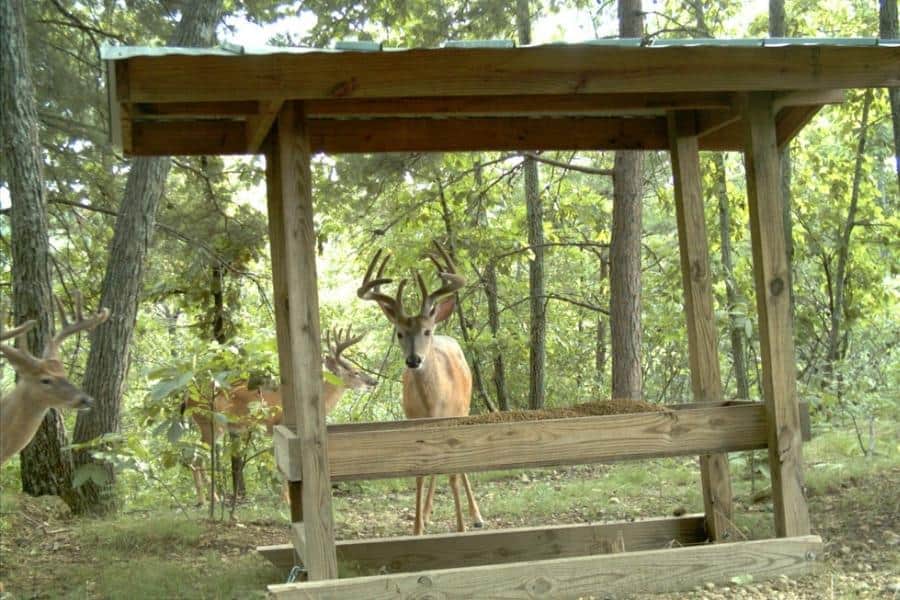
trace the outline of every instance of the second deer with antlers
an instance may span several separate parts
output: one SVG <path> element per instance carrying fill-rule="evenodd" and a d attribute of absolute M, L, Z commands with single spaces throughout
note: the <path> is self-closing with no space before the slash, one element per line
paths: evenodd
<path fill-rule="evenodd" d="M 455 292 L 465 285 L 465 279 L 457 273 L 452 260 L 445 250 L 435 242 L 435 250 L 427 255 L 436 268 L 443 285 L 433 292 L 428 292 L 424 279 L 417 270 L 415 275 L 422 299 L 418 314 L 407 315 L 403 308 L 402 295 L 407 279 L 401 280 L 395 298 L 380 292 L 380 286 L 392 282 L 390 278 L 384 278 L 384 270 L 391 256 L 387 253 L 381 261 L 382 250 L 378 251 L 369 265 L 362 284 L 357 293 L 360 298 L 375 301 L 395 328 L 398 343 L 402 349 L 406 366 L 403 376 L 403 407 L 407 418 L 446 417 L 465 416 L 469 414 L 472 385 L 472 376 L 462 350 L 456 340 L 450 337 L 434 334 L 435 326 L 450 317 L 455 307 Z M 483 527 L 483 521 L 466 474 L 450 474 L 449 479 L 455 505 L 458 531 L 465 531 L 459 493 L 459 483 L 461 478 L 467 496 L 470 514 L 476 527 Z M 434 488 L 434 475 L 432 475 L 427 495 L 423 502 L 424 476 L 416 477 L 416 510 L 414 534 L 422 534 L 432 507 Z"/>
<path fill-rule="evenodd" d="M 60 346 L 65 339 L 81 331 L 89 331 L 105 321 L 110 314 L 106 308 L 86 319 L 82 313 L 82 301 L 80 293 L 74 293 L 75 321 L 68 324 L 62 304 L 56 299 L 62 321 L 62 329 L 47 345 L 40 359 L 26 349 L 0 344 L 0 353 L 8 359 L 19 377 L 16 387 L 7 395 L 0 399 L 0 465 L 27 445 L 37 431 L 47 411 L 53 408 L 89 408 L 93 399 L 68 381 L 59 353 Z M 24 335 L 35 325 L 35 321 L 28 321 L 7 332 L 0 331 L 0 341 L 19 338 Z M 0 314 L 0 330 L 4 318 Z"/>

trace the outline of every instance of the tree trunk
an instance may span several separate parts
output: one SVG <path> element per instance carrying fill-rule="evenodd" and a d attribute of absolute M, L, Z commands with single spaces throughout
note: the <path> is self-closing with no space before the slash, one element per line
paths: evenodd
<path fill-rule="evenodd" d="M 713 159 L 716 171 L 714 175 L 714 186 L 718 204 L 721 245 L 721 256 L 725 279 L 727 308 L 729 315 L 729 326 L 731 342 L 733 366 L 735 373 L 737 392 L 737 397 L 741 399 L 749 399 L 749 386 L 744 345 L 744 327 L 740 325 L 735 314 L 737 299 L 737 284 L 734 276 L 731 252 L 730 227 L 731 220 L 727 189 L 727 182 L 724 155 L 716 152 Z"/>
<path fill-rule="evenodd" d="M 852 185 L 851 197 L 846 220 L 842 229 L 837 250 L 837 263 L 833 277 L 832 304 L 827 350 L 827 359 L 829 372 L 833 374 L 835 364 L 841 357 L 841 341 L 844 307 L 844 295 L 846 280 L 846 272 L 849 255 L 851 234 L 855 224 L 855 217 L 858 205 L 864 155 L 867 138 L 868 118 L 873 96 L 872 90 L 868 89 L 865 93 L 863 104 L 858 145 Z"/>
<path fill-rule="evenodd" d="M 880 0 L 880 16 L 879 37 L 883 39 L 898 39 L 898 7 L 897 0 Z M 898 193 L 900 193 L 900 88 L 893 87 L 888 89 L 893 126 L 894 142 L 895 165 L 898 179 Z"/>
<path fill-rule="evenodd" d="M 595 375 L 597 383 L 601 384 L 606 373 L 607 355 L 607 345 L 608 317 L 601 313 L 598 313 L 596 326 L 595 345 Z M 608 260 L 605 254 L 599 258 L 601 263 L 600 272 L 600 280 L 602 281 L 608 278 L 609 274 L 608 269 Z"/>
<path fill-rule="evenodd" d="M 489 325 L 495 344 L 497 341 L 497 336 L 500 330 L 496 268 L 492 259 L 487 265 L 484 276 L 484 282 L 488 305 Z M 493 365 L 493 381 L 497 396 L 497 401 L 501 412 L 510 410 L 509 398 L 505 380 L 505 368 L 502 350 L 497 349 L 494 354 Z"/>
<path fill-rule="evenodd" d="M 131 166 L 118 219 L 116 223 L 101 294 L 101 305 L 110 308 L 111 315 L 108 321 L 94 330 L 83 388 L 96 399 L 93 411 L 78 414 L 74 437 L 75 443 L 85 443 L 105 434 L 118 431 L 120 422 L 120 403 L 129 361 L 129 351 L 134 329 L 145 263 L 154 228 L 157 208 L 163 194 L 170 163 L 168 158 L 153 157 L 135 159 Z M 184 6 L 181 20 L 171 42 L 174 46 L 203 46 L 211 44 L 219 17 L 221 0 L 196 0 Z M 104 485 L 88 482 L 83 485 L 71 506 L 75 513 L 106 514 L 116 509 L 115 474 L 110 464 L 95 460 L 87 450 L 74 454 L 77 466 L 93 464 L 104 469 L 107 476 Z"/>
<path fill-rule="evenodd" d="M 31 319 L 38 323 L 27 335 L 29 347 L 34 354 L 40 355 L 51 336 L 53 325 L 53 309 L 49 257 L 48 225 L 43 184 L 42 164 L 36 101 L 29 63 L 24 10 L 25 3 L 12 0 L 1 0 L 0 7 L 0 108 L 2 112 L 2 148 L 6 166 L 4 175 L 9 187 L 11 202 L 10 216 L 13 289 L 13 315 L 16 323 Z M 71 456 L 61 449 L 66 445 L 65 427 L 57 411 L 50 409 L 32 442 L 21 452 L 21 477 L 23 491 L 34 496 L 47 494 L 68 495 L 71 491 Z"/>
<path fill-rule="evenodd" d="M 793 261 L 794 251 L 792 233 L 792 219 L 791 180 L 792 174 L 790 144 L 785 144 L 781 150 L 780 157 L 782 181 L 781 186 L 784 199 L 782 217 L 788 269 L 787 274 L 787 280 L 790 297 L 791 313 L 793 317 L 795 301 L 793 283 Z M 769 0 L 769 36 L 775 38 L 786 37 L 785 0 Z"/>
<path fill-rule="evenodd" d="M 542 409 L 545 401 L 545 363 L 546 313 L 544 275 L 543 207 L 540 192 L 537 164 L 533 158 L 526 157 L 523 164 L 528 236 L 528 243 L 532 250 L 533 256 L 529 264 L 530 320 L 530 368 L 529 409 Z M 531 25 L 529 0 L 517 0 L 517 24 L 519 44 L 524 46 L 531 43 Z"/>
<path fill-rule="evenodd" d="M 610 325 L 612 356 L 612 394 L 614 398 L 638 399 L 642 397 L 641 346 L 642 337 L 641 320 L 641 275 L 640 271 L 642 210 L 642 154 L 638 151 L 616 151 L 614 173 L 614 200 L 610 257 Z M 619 32 L 621 37 L 641 37 L 643 33 L 643 17 L 640 0 L 618 0 L 618 11 L 620 23 Z"/>

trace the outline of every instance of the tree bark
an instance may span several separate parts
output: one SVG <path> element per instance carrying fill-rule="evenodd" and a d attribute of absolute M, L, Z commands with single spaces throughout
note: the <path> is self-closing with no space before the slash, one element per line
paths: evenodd
<path fill-rule="evenodd" d="M 530 366 L 529 409 L 542 409 L 545 402 L 546 313 L 544 271 L 543 209 L 536 161 L 530 157 L 525 157 L 523 166 L 528 235 L 528 243 L 532 249 L 533 257 L 529 264 L 530 315 L 530 345 L 529 360 Z M 519 45 L 527 45 L 531 43 L 531 25 L 529 0 L 517 0 L 517 24 Z"/>
<path fill-rule="evenodd" d="M 880 0 L 880 15 L 879 37 L 883 39 L 898 39 L 898 5 L 897 0 Z M 898 179 L 898 193 L 900 193 L 900 88 L 888 88 L 893 127 L 894 141 L 895 166 Z"/>
<path fill-rule="evenodd" d="M 0 5 L 0 107 L 2 111 L 2 153 L 5 158 L 4 176 L 9 186 L 13 291 L 13 315 L 16 323 L 31 319 L 38 323 L 27 335 L 29 349 L 39 356 L 52 335 L 53 323 L 52 287 L 50 274 L 48 229 L 36 100 L 29 62 L 24 9 L 25 3 L 14 0 L 1 0 Z M 52 494 L 68 496 L 71 491 L 71 456 L 61 449 L 67 444 L 64 424 L 58 412 L 51 408 L 32 441 L 21 453 L 21 478 L 23 491 L 34 496 Z"/>
<path fill-rule="evenodd" d="M 714 175 L 715 192 L 718 202 L 721 255 L 726 288 L 726 305 L 729 315 L 729 325 L 732 353 L 732 358 L 737 390 L 737 397 L 743 399 L 749 399 L 749 386 L 744 345 L 744 328 L 739 324 L 735 313 L 737 301 L 737 284 L 734 275 L 731 251 L 730 228 L 731 220 L 727 189 L 727 181 L 724 156 L 722 153 L 715 153 L 713 159 L 716 171 Z"/>
<path fill-rule="evenodd" d="M 606 371 L 607 359 L 607 345 L 608 317 L 601 313 L 598 313 L 596 326 L 595 339 L 595 377 L 598 384 L 601 384 Z M 608 260 L 605 252 L 600 258 L 600 280 L 603 281 L 609 277 L 609 269 Z"/>
<path fill-rule="evenodd" d="M 614 173 L 614 199 L 610 256 L 610 326 L 612 357 L 612 394 L 614 398 L 640 399 L 642 395 L 641 348 L 642 339 L 641 316 L 641 275 L 640 271 L 642 215 L 642 154 L 638 151 L 616 151 Z M 643 33 L 643 17 L 640 0 L 618 0 L 619 32 L 621 37 L 641 37 Z"/>
<path fill-rule="evenodd" d="M 489 326 L 495 343 L 497 342 L 497 336 L 500 330 L 500 323 L 496 271 L 495 263 L 491 260 L 487 265 L 484 276 L 484 282 L 488 305 Z M 501 411 L 506 411 L 510 410 L 509 398 L 505 378 L 505 365 L 502 351 L 498 349 L 494 352 L 493 365 L 493 374 L 492 378 L 496 392 L 498 405 Z"/>
<path fill-rule="evenodd" d="M 157 209 L 163 194 L 170 163 L 168 157 L 136 158 L 131 166 L 118 219 L 116 223 L 101 294 L 101 305 L 110 308 L 111 315 L 108 321 L 94 330 L 83 386 L 95 399 L 95 408 L 87 413 L 80 413 L 76 422 L 74 442 L 84 443 L 119 430 L 121 397 L 129 363 L 129 351 L 134 329 L 145 263 L 154 228 Z M 211 44 L 221 8 L 221 0 L 195 0 L 184 6 L 181 20 L 171 41 L 174 46 L 202 46 Z M 90 481 L 79 488 L 78 494 L 70 505 L 75 513 L 105 514 L 116 510 L 115 474 L 110 463 L 95 460 L 87 450 L 75 453 L 75 464 L 80 467 L 89 464 L 99 465 L 107 473 L 106 481 L 102 486 Z"/>

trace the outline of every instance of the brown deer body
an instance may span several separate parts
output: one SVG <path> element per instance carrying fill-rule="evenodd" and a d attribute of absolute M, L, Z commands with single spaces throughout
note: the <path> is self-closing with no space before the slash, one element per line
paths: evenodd
<path fill-rule="evenodd" d="M 455 292 L 465 285 L 465 279 L 456 273 L 452 260 L 436 242 L 437 252 L 428 255 L 436 267 L 444 285 L 430 294 L 420 273 L 416 272 L 416 278 L 422 297 L 422 303 L 418 314 L 408 316 L 403 310 L 402 293 L 407 280 L 400 281 L 396 298 L 379 292 L 380 285 L 392 282 L 382 276 L 390 254 L 379 264 L 382 251 L 378 251 L 370 264 L 358 293 L 359 298 L 375 301 L 395 328 L 398 343 L 402 349 L 406 366 L 403 375 L 402 401 L 405 415 L 408 419 L 435 417 L 455 417 L 469 415 L 471 399 L 472 376 L 462 350 L 456 340 L 448 336 L 434 335 L 435 326 L 450 317 L 455 306 Z M 459 492 L 460 479 L 464 485 L 470 512 L 475 527 L 482 527 L 483 521 L 466 474 L 450 474 L 449 479 L 455 505 L 458 531 L 465 531 Z M 435 480 L 432 474 L 428 490 L 427 497 L 423 498 L 424 476 L 416 477 L 416 510 L 414 534 L 421 535 L 432 508 Z"/>
<path fill-rule="evenodd" d="M 59 353 L 60 344 L 68 337 L 78 332 L 91 330 L 106 320 L 110 312 L 105 308 L 89 319 L 82 316 L 81 295 L 76 292 L 75 297 L 75 322 L 68 323 L 63 309 L 57 298 L 62 321 L 62 329 L 47 345 L 41 358 L 36 357 L 26 349 L 0 344 L 0 353 L 11 363 L 19 378 L 15 388 L 8 394 L 0 399 L 0 466 L 24 448 L 32 439 L 50 408 L 89 408 L 92 403 L 92 398 L 68 381 Z M 34 321 L 29 321 L 7 332 L 0 332 L 0 340 L 20 338 L 35 325 Z"/>
<path fill-rule="evenodd" d="M 226 423 L 211 418 L 208 405 L 199 400 L 187 399 L 182 405 L 182 412 L 191 407 L 191 418 L 197 426 L 203 442 L 208 446 L 213 443 L 213 422 L 216 423 L 216 440 L 226 431 L 231 435 L 240 437 L 257 424 L 265 425 L 267 432 L 271 435 L 274 427 L 282 422 L 282 398 L 280 387 L 249 389 L 245 381 L 237 381 L 229 390 L 220 390 L 214 398 L 213 407 L 214 411 L 227 417 Z M 342 331 L 334 331 L 335 340 L 332 344 L 330 333 L 326 339 L 328 353 L 323 362 L 326 369 L 342 381 L 339 385 L 323 379 L 322 399 L 327 415 L 334 409 L 347 389 L 369 389 L 375 387 L 377 381 L 342 357 L 342 352 L 362 339 L 363 335 L 351 337 L 349 327 L 345 335 Z M 208 483 L 201 458 L 196 456 L 189 464 L 192 474 L 199 504 L 203 504 Z M 262 414 L 254 408 L 255 403 L 260 406 Z"/>

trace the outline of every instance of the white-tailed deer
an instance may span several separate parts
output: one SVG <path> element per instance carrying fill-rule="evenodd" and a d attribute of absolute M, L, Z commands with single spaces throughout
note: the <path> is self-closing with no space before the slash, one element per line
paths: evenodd
<path fill-rule="evenodd" d="M 208 405 L 195 399 L 188 399 L 182 404 L 181 411 L 191 408 L 191 416 L 198 428 L 203 442 L 209 446 L 213 440 L 213 422 L 216 422 L 216 439 L 225 431 L 234 436 L 240 436 L 248 431 L 257 423 L 265 425 L 267 432 L 271 435 L 274 426 L 282 423 L 282 400 L 280 387 L 248 389 L 246 381 L 239 381 L 228 390 L 219 390 L 214 399 L 214 411 L 227 417 L 227 424 L 211 418 Z M 377 380 L 360 370 L 341 355 L 344 351 L 361 340 L 365 333 L 351 338 L 351 327 L 346 332 L 336 329 L 326 334 L 326 344 L 328 351 L 322 363 L 328 371 L 341 380 L 340 386 L 327 379 L 323 380 L 322 397 L 326 415 L 333 410 L 347 389 L 368 389 L 376 386 Z M 196 456 L 190 465 L 199 504 L 203 504 L 208 484 L 201 457 Z M 262 410 L 253 410 L 256 402 Z M 233 479 L 237 480 L 237 474 L 233 471 Z M 237 489 L 237 482 L 232 481 Z"/>
<path fill-rule="evenodd" d="M 402 380 L 402 398 L 405 415 L 409 419 L 433 417 L 456 417 L 469 415 L 471 397 L 472 377 L 463 352 L 456 340 L 448 336 L 434 335 L 435 325 L 449 318 L 455 306 L 455 292 L 465 285 L 465 279 L 457 273 L 452 260 L 443 248 L 435 242 L 436 251 L 426 254 L 436 268 L 443 285 L 430 294 L 421 275 L 417 270 L 415 276 L 420 290 L 422 301 L 418 314 L 408 315 L 403 310 L 402 295 L 407 279 L 401 280 L 395 298 L 378 291 L 381 285 L 391 283 L 392 279 L 384 278 L 385 267 L 391 256 L 387 253 L 379 265 L 382 249 L 376 253 L 368 268 L 358 294 L 361 299 L 375 301 L 395 328 L 397 340 L 403 352 L 406 366 Z M 455 505 L 458 531 L 465 531 L 459 493 L 459 479 L 463 482 L 474 527 L 483 527 L 483 521 L 466 474 L 450 474 L 449 479 Z M 435 479 L 432 474 L 424 504 L 423 497 L 424 476 L 416 477 L 416 510 L 414 534 L 421 535 L 432 509 Z"/>
<path fill-rule="evenodd" d="M 0 351 L 11 364 L 19 377 L 16 387 L 7 395 L 0 399 L 0 465 L 24 448 L 32 439 L 48 410 L 52 408 L 89 408 L 93 402 L 91 397 L 68 381 L 59 353 L 60 346 L 65 339 L 80 331 L 89 331 L 105 321 L 110 313 L 105 308 L 89 318 L 85 318 L 82 313 L 82 297 L 78 292 L 73 294 L 75 306 L 75 321 L 69 324 L 62 304 L 56 299 L 61 317 L 62 329 L 47 345 L 40 359 L 29 352 L 24 343 L 18 348 L 0 343 Z M 22 337 L 35 325 L 35 321 L 28 321 L 7 332 L 0 331 L 0 341 Z M 0 315 L 0 330 L 3 319 Z"/>

